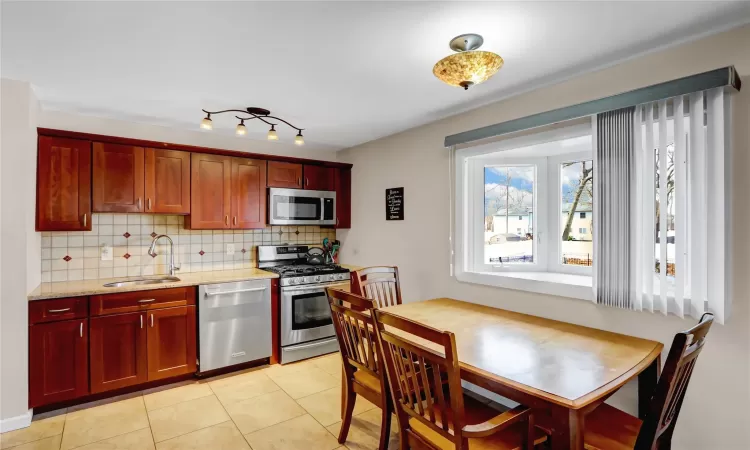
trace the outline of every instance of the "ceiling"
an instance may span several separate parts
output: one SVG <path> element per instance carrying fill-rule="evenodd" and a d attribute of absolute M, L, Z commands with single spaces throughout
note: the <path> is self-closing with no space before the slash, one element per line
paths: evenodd
<path fill-rule="evenodd" d="M 530 88 L 622 60 L 630 55 L 750 21 L 750 2 L 480 2 L 89 2 L 2 2 L 1 75 L 33 83 L 43 108 L 195 130 L 202 118 L 201 107 L 212 110 L 261 106 L 300 127 L 311 145 L 331 149 L 346 148 L 482 105 Z M 485 39 L 484 49 L 499 53 L 506 64 L 493 79 L 466 91 L 445 85 L 432 76 L 432 65 L 451 52 L 447 44 L 452 37 L 465 32 L 481 33 Z M 216 132 L 232 133 L 236 122 L 231 115 L 214 117 Z M 266 130 L 261 124 L 248 122 L 248 139 L 264 139 Z M 279 126 L 280 139 L 292 142 L 294 131 Z"/>

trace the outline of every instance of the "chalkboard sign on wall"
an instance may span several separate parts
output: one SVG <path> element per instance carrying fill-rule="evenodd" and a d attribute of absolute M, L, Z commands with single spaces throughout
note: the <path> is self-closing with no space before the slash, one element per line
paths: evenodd
<path fill-rule="evenodd" d="M 386 189 L 386 220 L 404 220 L 404 190 L 403 186 L 398 188 L 392 188 Z"/>

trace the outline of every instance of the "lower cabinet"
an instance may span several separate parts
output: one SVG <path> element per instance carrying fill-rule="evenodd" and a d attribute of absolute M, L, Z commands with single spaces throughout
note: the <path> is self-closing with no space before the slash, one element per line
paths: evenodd
<path fill-rule="evenodd" d="M 29 327 L 29 408 L 81 397 L 89 393 L 88 342 L 88 318 L 34 324 Z"/>
<path fill-rule="evenodd" d="M 147 330 L 145 329 L 146 313 L 132 313 L 90 318 L 90 353 L 91 393 L 97 393 L 143 383 L 148 380 L 147 354 Z"/>
<path fill-rule="evenodd" d="M 185 306 L 91 318 L 91 343 L 90 347 L 91 369 L 91 393 L 97 393 L 194 372 L 196 368 L 196 353 L 195 306 Z"/>
<path fill-rule="evenodd" d="M 148 381 L 167 378 L 196 371 L 196 315 L 194 306 L 179 307 L 155 310 L 148 312 L 147 352 L 148 356 Z"/>

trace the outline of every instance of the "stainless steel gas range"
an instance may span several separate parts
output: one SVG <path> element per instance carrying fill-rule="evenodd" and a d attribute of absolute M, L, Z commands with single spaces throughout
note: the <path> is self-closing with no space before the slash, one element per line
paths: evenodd
<path fill-rule="evenodd" d="M 308 264 L 305 256 L 311 246 L 299 244 L 285 244 L 287 245 L 258 246 L 258 267 L 279 274 L 280 303 L 281 363 L 283 364 L 337 351 L 338 347 L 325 290 L 329 287 L 349 288 L 350 271 L 335 264 Z"/>

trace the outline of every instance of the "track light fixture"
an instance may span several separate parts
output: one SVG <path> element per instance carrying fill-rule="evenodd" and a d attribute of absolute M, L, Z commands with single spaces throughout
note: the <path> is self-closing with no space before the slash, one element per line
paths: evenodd
<path fill-rule="evenodd" d="M 247 120 L 257 119 L 272 127 L 267 134 L 267 140 L 279 140 L 275 127 L 279 123 L 274 123 L 268 120 L 273 120 L 281 122 L 298 131 L 294 141 L 296 145 L 304 145 L 304 139 L 302 133 L 303 129 L 299 128 L 280 118 L 271 115 L 270 111 L 264 108 L 252 107 L 248 107 L 243 110 L 234 110 L 234 109 L 218 111 L 208 111 L 204 109 L 202 110 L 207 116 L 201 121 L 200 128 L 207 130 L 212 130 L 213 126 L 211 114 L 220 114 L 229 112 L 245 114 L 251 117 L 234 116 L 241 122 L 235 127 L 236 135 L 243 136 L 247 134 L 247 129 L 244 123 Z"/>

